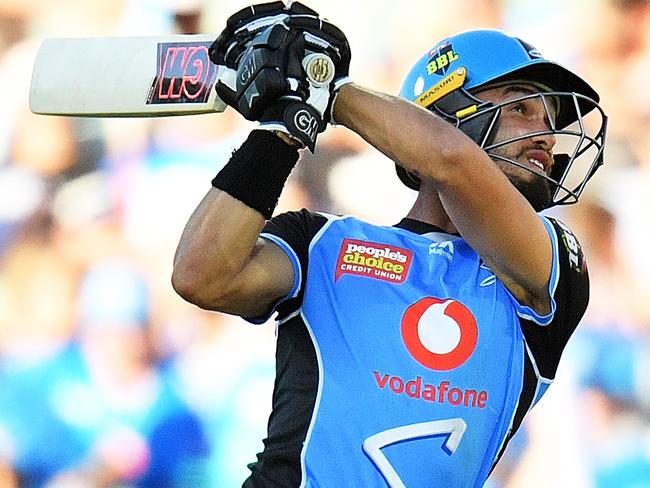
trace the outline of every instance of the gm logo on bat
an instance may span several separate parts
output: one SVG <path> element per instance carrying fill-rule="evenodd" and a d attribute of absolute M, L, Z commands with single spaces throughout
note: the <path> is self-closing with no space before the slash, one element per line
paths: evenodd
<path fill-rule="evenodd" d="M 211 43 L 206 41 L 158 43 L 157 58 L 157 73 L 149 91 L 146 104 L 192 103 L 206 103 L 209 97 L 211 89 L 216 81 L 217 67 L 209 60 L 208 49 Z"/>

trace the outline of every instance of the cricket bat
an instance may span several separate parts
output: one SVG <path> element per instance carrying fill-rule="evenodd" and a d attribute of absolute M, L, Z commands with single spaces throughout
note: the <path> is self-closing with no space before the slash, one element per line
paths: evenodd
<path fill-rule="evenodd" d="M 53 38 L 44 40 L 37 53 L 32 74 L 29 99 L 31 111 L 37 114 L 52 115 L 105 117 L 136 117 L 182 115 L 223 112 L 227 106 L 218 96 L 214 88 L 218 75 L 218 67 L 209 60 L 208 49 L 214 39 L 214 35 L 197 34 L 164 36 L 72 38 Z M 313 87 L 326 87 L 333 79 L 335 66 L 326 54 L 312 52 L 303 58 L 303 66 L 309 82 Z"/>
<path fill-rule="evenodd" d="M 208 58 L 208 49 L 216 36 L 199 34 L 139 37 L 54 38 L 43 40 L 35 59 L 30 88 L 30 109 L 36 114 L 106 117 L 141 117 L 197 114 L 224 111 L 226 107 L 213 88 L 217 78 L 217 67 Z"/>

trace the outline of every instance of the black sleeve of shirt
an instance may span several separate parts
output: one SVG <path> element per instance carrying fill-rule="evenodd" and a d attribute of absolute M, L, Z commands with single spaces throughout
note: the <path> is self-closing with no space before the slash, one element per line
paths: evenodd
<path fill-rule="evenodd" d="M 569 339 L 585 312 L 589 299 L 589 279 L 586 262 L 580 244 L 569 228 L 555 219 L 549 218 L 557 237 L 559 258 L 558 281 L 553 297 L 556 303 L 556 311 L 551 323 L 545 326 L 522 320 L 522 327 L 525 338 L 534 358 L 540 373 L 545 379 L 554 379 L 561 355 Z"/>
<path fill-rule="evenodd" d="M 309 247 L 313 238 L 328 220 L 325 216 L 310 211 L 306 209 L 278 214 L 267 222 L 262 232 L 278 237 L 288 244 L 298 257 L 301 269 L 301 281 L 298 296 L 284 301 L 277 306 L 278 320 L 288 316 L 300 307 L 304 291 L 304 287 L 307 274 Z"/>

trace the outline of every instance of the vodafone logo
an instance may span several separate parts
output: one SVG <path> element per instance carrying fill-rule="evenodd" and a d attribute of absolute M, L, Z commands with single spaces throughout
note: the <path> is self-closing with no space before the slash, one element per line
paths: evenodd
<path fill-rule="evenodd" d="M 458 301 L 451 299 L 440 299 L 432 297 L 425 297 L 409 307 L 403 315 L 401 327 L 402 338 L 409 353 L 422 365 L 432 370 L 445 371 L 456 368 L 464 363 L 472 354 L 476 346 L 478 335 L 476 320 L 468 308 Z"/>

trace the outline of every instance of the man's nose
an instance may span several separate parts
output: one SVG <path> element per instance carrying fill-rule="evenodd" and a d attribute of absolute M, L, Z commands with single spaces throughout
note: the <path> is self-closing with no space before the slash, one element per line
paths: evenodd
<path fill-rule="evenodd" d="M 533 128 L 534 132 L 539 132 L 542 134 L 538 134 L 531 137 L 531 139 L 534 143 L 544 147 L 545 149 L 550 150 L 555 146 L 557 141 L 554 133 L 548 132 L 551 131 L 551 125 L 547 117 L 539 118 L 537 120 L 537 122 Z"/>
<path fill-rule="evenodd" d="M 530 138 L 537 145 L 543 146 L 547 150 L 551 150 L 556 144 L 556 137 L 552 134 L 546 134 L 542 135 L 536 135 Z"/>

